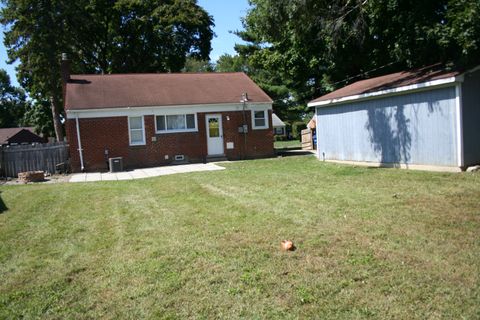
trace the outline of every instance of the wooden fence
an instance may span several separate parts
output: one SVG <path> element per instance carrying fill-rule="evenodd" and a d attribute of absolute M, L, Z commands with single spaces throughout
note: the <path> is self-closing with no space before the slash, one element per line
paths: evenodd
<path fill-rule="evenodd" d="M 313 150 L 313 141 L 312 130 L 307 128 L 301 131 L 301 141 L 302 149 L 305 150 Z"/>
<path fill-rule="evenodd" d="M 0 147 L 0 174 L 5 177 L 17 177 L 19 172 L 40 170 L 51 173 L 55 173 L 57 164 L 64 163 L 69 160 L 68 145 L 64 142 L 56 142 L 58 143 L 53 143 L 29 145 L 24 145 Z"/>

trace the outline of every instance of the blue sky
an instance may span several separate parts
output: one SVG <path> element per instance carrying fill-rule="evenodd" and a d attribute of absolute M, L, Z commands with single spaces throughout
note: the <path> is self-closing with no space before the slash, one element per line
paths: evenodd
<path fill-rule="evenodd" d="M 242 30 L 243 29 L 240 18 L 246 15 L 248 7 L 248 0 L 198 0 L 199 5 L 203 7 L 208 13 L 214 17 L 215 25 L 214 31 L 216 36 L 212 41 L 212 51 L 209 58 L 214 62 L 224 53 L 234 54 L 234 44 L 242 42 L 240 38 L 228 31 Z M 18 82 L 16 80 L 14 65 L 9 65 L 6 63 L 7 57 L 6 50 L 3 44 L 3 28 L 0 37 L 0 68 L 6 69 L 10 76 L 13 84 L 18 86 Z"/>

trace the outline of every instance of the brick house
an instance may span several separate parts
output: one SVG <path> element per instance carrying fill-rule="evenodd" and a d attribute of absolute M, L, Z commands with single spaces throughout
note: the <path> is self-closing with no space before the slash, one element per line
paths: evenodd
<path fill-rule="evenodd" d="M 71 75 L 63 72 L 66 119 L 65 126 L 70 148 L 72 171 L 108 170 L 108 157 L 122 157 L 126 168 L 146 167 L 171 164 L 180 159 L 190 162 L 205 162 L 211 159 L 246 159 L 273 156 L 273 145 L 272 118 L 272 100 L 245 73 L 192 73 L 170 74 Z"/>

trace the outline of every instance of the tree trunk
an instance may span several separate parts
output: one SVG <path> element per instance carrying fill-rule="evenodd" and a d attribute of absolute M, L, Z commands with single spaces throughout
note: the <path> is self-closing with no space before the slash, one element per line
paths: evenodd
<path fill-rule="evenodd" d="M 52 115 L 53 119 L 53 123 L 57 141 L 64 141 L 64 137 L 63 130 L 58 111 L 58 100 L 56 100 L 53 96 L 51 97 L 50 98 Z"/>

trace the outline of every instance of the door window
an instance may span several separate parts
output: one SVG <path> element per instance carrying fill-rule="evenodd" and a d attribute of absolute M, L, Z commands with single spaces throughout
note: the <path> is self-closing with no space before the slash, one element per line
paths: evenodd
<path fill-rule="evenodd" d="M 219 119 L 217 118 L 210 118 L 208 122 L 209 130 L 209 137 L 219 137 L 220 135 L 219 123 Z"/>

